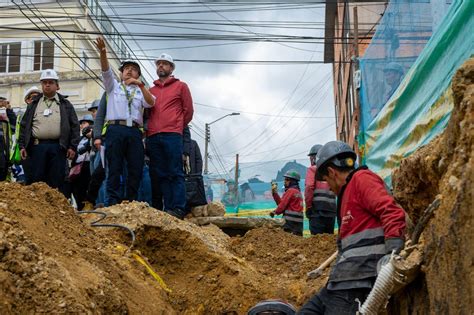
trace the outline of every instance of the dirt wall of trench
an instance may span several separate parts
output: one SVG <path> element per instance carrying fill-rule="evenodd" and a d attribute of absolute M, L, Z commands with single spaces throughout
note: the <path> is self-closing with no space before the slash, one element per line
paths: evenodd
<path fill-rule="evenodd" d="M 441 199 L 441 203 L 424 230 L 421 241 L 424 245 L 424 259 L 421 274 L 416 281 L 395 297 L 391 307 L 391 314 L 471 314 L 474 309 L 473 287 L 474 283 L 474 247 L 472 243 L 473 235 L 473 183 L 474 149 L 472 144 L 474 133 L 474 59 L 470 59 L 457 72 L 453 79 L 452 86 L 454 108 L 448 125 L 444 132 L 430 143 L 402 161 L 399 169 L 394 172 L 393 181 L 394 195 L 416 224 L 423 211 L 437 196 Z"/>

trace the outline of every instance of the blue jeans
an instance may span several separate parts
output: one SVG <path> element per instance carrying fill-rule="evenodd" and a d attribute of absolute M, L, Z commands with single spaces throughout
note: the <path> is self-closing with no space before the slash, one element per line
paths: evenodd
<path fill-rule="evenodd" d="M 141 180 L 144 162 L 144 150 L 141 131 L 135 127 L 130 127 L 119 125 L 110 125 L 107 130 L 106 137 L 107 146 L 105 152 L 108 168 L 107 188 L 108 204 L 110 206 L 121 202 L 122 198 L 120 191 L 121 177 L 124 179 L 124 166 L 126 166 L 126 174 L 127 172 L 125 187 L 126 191 L 126 195 L 125 199 L 130 201 L 137 200 L 138 194 L 138 190 Z"/>
<path fill-rule="evenodd" d="M 185 186 L 182 155 L 183 155 L 183 142 L 182 135 L 175 133 L 159 133 L 151 136 L 146 139 L 147 154 L 150 159 L 150 173 L 152 192 L 152 206 L 160 210 L 162 196 L 162 210 L 178 210 L 184 213 L 186 201 L 185 192 Z"/>
<path fill-rule="evenodd" d="M 302 307 L 297 314 L 302 315 L 316 314 L 325 315 L 354 315 L 358 310 L 359 303 L 354 300 L 358 298 L 362 304 L 370 293 L 370 289 L 366 288 L 345 290 L 327 290 L 325 286 L 305 304 Z"/>

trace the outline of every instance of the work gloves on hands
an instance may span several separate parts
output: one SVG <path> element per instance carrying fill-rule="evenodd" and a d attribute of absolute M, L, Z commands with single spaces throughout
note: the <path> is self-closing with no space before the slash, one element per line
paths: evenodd
<path fill-rule="evenodd" d="M 401 238 L 390 238 L 385 240 L 385 242 L 386 254 L 378 261 L 377 266 L 377 273 L 379 273 L 382 267 L 389 262 L 393 251 L 396 253 L 394 254 L 399 254 L 402 249 L 403 249 L 404 245 L 404 240 Z"/>
<path fill-rule="evenodd" d="M 269 217 L 274 218 L 275 214 L 275 212 L 273 211 L 268 214 L 271 216 Z"/>

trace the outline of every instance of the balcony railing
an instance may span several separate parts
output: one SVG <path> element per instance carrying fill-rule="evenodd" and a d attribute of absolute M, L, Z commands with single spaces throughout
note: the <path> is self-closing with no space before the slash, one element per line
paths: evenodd
<path fill-rule="evenodd" d="M 103 32 L 109 44 L 121 60 L 130 59 L 131 55 L 123 38 L 120 33 L 113 24 L 97 0 L 87 0 L 86 3 L 90 11 L 90 14 L 96 19 L 93 19 L 98 28 Z"/>

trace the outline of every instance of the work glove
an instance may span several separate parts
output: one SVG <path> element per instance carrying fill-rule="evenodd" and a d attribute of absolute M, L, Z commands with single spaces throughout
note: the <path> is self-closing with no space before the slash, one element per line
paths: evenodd
<path fill-rule="evenodd" d="M 271 189 L 272 193 L 277 193 L 278 189 L 278 187 L 277 183 L 273 182 L 271 184 Z"/>
<path fill-rule="evenodd" d="M 404 240 L 401 238 L 390 238 L 385 240 L 386 254 L 378 261 L 377 266 L 377 273 L 379 273 L 382 267 L 389 262 L 393 251 L 396 254 L 400 253 L 404 246 Z"/>
<path fill-rule="evenodd" d="M 268 214 L 271 216 L 269 217 L 274 218 L 275 214 L 275 212 L 273 211 Z"/>

